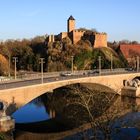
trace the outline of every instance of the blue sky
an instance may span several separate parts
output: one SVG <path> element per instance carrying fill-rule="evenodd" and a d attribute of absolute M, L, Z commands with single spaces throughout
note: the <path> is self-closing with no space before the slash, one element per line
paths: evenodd
<path fill-rule="evenodd" d="M 112 41 L 116 40 L 117 41 L 125 39 L 131 40 L 135 40 L 140 42 L 140 9 L 139 11 L 140 4 L 140 0 L 1 0 L 0 3 L 0 40 L 10 39 L 14 39 L 31 38 L 38 35 L 53 34 L 57 34 L 62 31 L 66 31 L 67 22 L 66 21 L 71 14 L 76 20 L 76 28 L 84 27 L 89 29 L 94 28 L 101 32 L 105 32 L 108 33 L 108 41 Z"/>

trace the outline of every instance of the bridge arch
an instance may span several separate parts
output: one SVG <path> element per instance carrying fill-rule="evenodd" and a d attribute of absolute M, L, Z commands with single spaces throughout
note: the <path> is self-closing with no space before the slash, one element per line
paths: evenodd
<path fill-rule="evenodd" d="M 140 80 L 140 76 L 137 76 L 132 79 L 132 80 L 136 79 Z"/>
<path fill-rule="evenodd" d="M 62 86 L 63 85 L 59 86 L 58 86 L 50 90 L 45 90 L 45 92 L 41 92 L 43 93 L 37 95 L 33 97 L 31 101 L 37 98 L 42 95 L 47 93 L 48 91 L 50 93 L 54 91 L 52 90 L 57 90 L 57 89 L 72 85 L 80 84 L 81 85 L 87 86 L 87 88 L 91 89 L 91 85 L 92 87 L 93 90 L 96 89 L 94 90 L 98 89 L 93 86 L 97 86 L 97 85 L 102 87 L 103 88 L 105 89 L 101 91 L 109 90 L 107 91 L 111 92 L 115 94 L 118 94 L 115 90 L 110 87 L 106 85 L 103 85 L 99 83 L 97 83 L 89 82 L 91 83 L 87 82 L 80 82 L 82 83 L 77 82 L 71 83 L 69 82 L 67 83 L 66 84 Z M 90 84 L 90 88 L 89 86 Z"/>
<path fill-rule="evenodd" d="M 54 89 L 68 85 L 79 83 L 91 83 L 100 84 L 105 86 L 108 87 L 113 90 L 117 93 L 121 95 L 120 91 L 123 86 L 123 81 L 124 79 L 127 80 L 131 79 L 137 76 L 140 76 L 140 73 L 134 73 L 132 74 L 127 74 L 111 75 L 97 76 L 91 77 L 77 78 L 73 79 L 69 79 L 57 80 L 53 82 L 41 84 L 28 86 L 24 87 L 14 88 L 15 89 L 0 90 L 0 99 L 8 103 L 8 104 L 15 103 L 17 108 L 18 108 L 24 105 L 41 95 L 47 92 L 54 90 Z"/>

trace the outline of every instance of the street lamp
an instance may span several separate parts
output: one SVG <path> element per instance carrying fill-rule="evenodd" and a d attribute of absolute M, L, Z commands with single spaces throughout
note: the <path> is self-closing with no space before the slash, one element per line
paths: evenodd
<path fill-rule="evenodd" d="M 43 65 L 45 62 L 44 63 L 44 58 L 40 58 L 41 68 L 41 82 L 43 85 Z"/>
<path fill-rule="evenodd" d="M 137 73 L 139 70 L 139 56 L 137 56 L 136 60 L 137 58 Z"/>
<path fill-rule="evenodd" d="M 111 53 L 111 67 L 110 68 L 112 72 L 113 69 L 113 55 Z"/>
<path fill-rule="evenodd" d="M 98 57 L 99 65 L 99 73 L 101 76 L 101 56 Z"/>
<path fill-rule="evenodd" d="M 11 67 L 11 55 L 9 53 L 8 59 L 9 57 L 9 61 L 8 64 L 9 62 L 8 67 L 8 76 L 10 79 L 11 75 L 11 69 L 10 71 Z"/>
<path fill-rule="evenodd" d="M 73 64 L 74 56 L 71 56 L 71 71 L 73 74 Z"/>
<path fill-rule="evenodd" d="M 17 73 L 16 75 L 17 71 L 17 67 L 16 64 L 18 61 L 18 57 L 13 57 L 13 61 L 15 66 L 14 78 L 16 81 L 17 77 Z"/>

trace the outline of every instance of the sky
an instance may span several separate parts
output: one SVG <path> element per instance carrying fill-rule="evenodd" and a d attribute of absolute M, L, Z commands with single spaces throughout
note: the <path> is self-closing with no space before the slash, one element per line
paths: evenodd
<path fill-rule="evenodd" d="M 108 41 L 116 41 L 125 40 L 136 41 L 140 42 L 140 9 L 139 11 L 140 4 L 140 0 L 1 0 L 0 3 L 0 40 L 13 39 L 20 39 L 27 38 L 29 39 L 39 35 L 52 34 L 57 34 L 63 31 L 67 31 L 67 19 L 71 14 L 76 20 L 76 28 L 80 28 L 82 27 L 90 29 L 95 29 L 100 32 L 106 32 L 108 35 Z"/>

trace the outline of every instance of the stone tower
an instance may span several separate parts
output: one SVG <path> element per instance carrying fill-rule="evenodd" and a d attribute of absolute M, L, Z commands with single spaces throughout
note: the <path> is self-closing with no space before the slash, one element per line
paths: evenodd
<path fill-rule="evenodd" d="M 73 16 L 71 16 L 68 18 L 67 25 L 67 31 L 68 33 L 74 30 L 75 30 L 75 18 L 74 20 Z"/>

